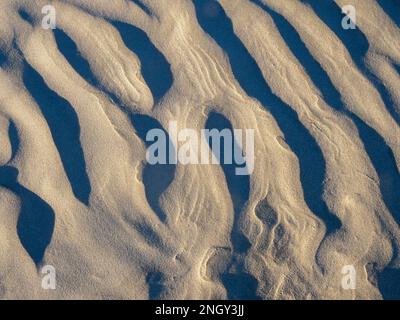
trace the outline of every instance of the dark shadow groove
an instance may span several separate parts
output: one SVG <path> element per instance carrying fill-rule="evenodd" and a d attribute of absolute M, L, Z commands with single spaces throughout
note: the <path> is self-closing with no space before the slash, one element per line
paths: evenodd
<path fill-rule="evenodd" d="M 140 0 L 128 0 L 130 1 L 137 5 L 139 7 L 147 14 L 152 17 L 153 13 L 146 4 L 145 4 Z"/>
<path fill-rule="evenodd" d="M 18 183 L 17 179 L 19 173 L 17 169 L 8 166 L 0 167 L 0 185 L 8 189 L 20 197 L 22 204 L 17 226 L 17 232 L 23 246 L 34 262 L 38 267 L 43 259 L 47 247 L 51 241 L 54 229 L 55 221 L 55 215 L 53 210 L 45 201 L 35 194 Z"/>
<path fill-rule="evenodd" d="M 332 90 L 334 86 L 331 80 L 322 67 L 314 58 L 304 43 L 294 27 L 281 15 L 268 7 L 259 0 L 249 0 L 261 7 L 273 20 L 280 34 L 291 51 L 304 68 L 307 74 L 318 88 L 325 99 L 331 107 L 338 111 L 343 111 L 343 105 L 340 94 L 337 90 Z"/>
<path fill-rule="evenodd" d="M 94 75 L 88 62 L 80 53 L 78 48 L 74 41 L 63 31 L 60 29 L 55 29 L 54 34 L 55 38 L 58 48 L 63 55 L 74 70 L 84 79 L 92 86 L 101 90 L 104 94 L 108 95 L 109 99 L 115 104 L 122 105 L 121 100 L 114 94 L 108 90 L 100 83 L 95 75 Z"/>
<path fill-rule="evenodd" d="M 394 99 L 386 87 L 378 77 L 371 72 L 372 71 L 366 70 L 365 73 L 369 79 L 374 85 L 380 94 L 381 97 L 387 109 L 392 117 L 399 126 L 400 124 L 400 116 L 399 112 L 396 108 Z"/>
<path fill-rule="evenodd" d="M 258 281 L 246 271 L 241 260 L 240 255 L 246 254 L 251 246 L 249 241 L 239 228 L 240 216 L 245 205 L 249 199 L 250 191 L 250 175 L 236 175 L 235 169 L 238 167 L 235 163 L 229 164 L 225 163 L 225 153 L 224 144 L 227 143 L 224 138 L 221 138 L 220 150 L 212 150 L 217 158 L 224 172 L 234 209 L 234 219 L 231 237 L 231 241 L 233 248 L 234 255 L 230 263 L 231 269 L 235 269 L 234 273 L 228 271 L 221 274 L 221 280 L 227 291 L 228 299 L 236 300 L 240 299 L 249 300 L 256 300 L 261 299 L 255 294 L 258 286 Z M 221 132 L 226 129 L 230 131 L 233 138 L 233 128 L 229 120 L 219 113 L 211 112 L 206 122 L 205 128 L 209 130 L 215 129 Z M 234 158 L 234 148 L 240 148 L 232 138 L 231 150 L 232 152 L 232 158 Z M 213 143 L 206 137 L 211 148 Z"/>
<path fill-rule="evenodd" d="M 344 30 L 341 24 L 344 16 L 341 9 L 334 1 L 328 0 L 302 0 L 302 2 L 311 6 L 311 7 L 318 16 L 336 35 L 348 50 L 354 62 L 358 68 L 372 83 L 378 91 L 388 111 L 397 124 L 400 124 L 400 116 L 397 112 L 390 94 L 379 78 L 378 78 L 370 71 L 365 62 L 365 57 L 369 49 L 369 42 L 365 35 L 361 32 L 359 28 Z"/>
<path fill-rule="evenodd" d="M 362 71 L 364 68 L 364 58 L 369 48 L 369 44 L 368 40 L 362 32 L 358 28 L 354 29 L 343 29 L 342 25 L 342 21 L 345 16 L 342 12 L 341 8 L 332 0 L 300 0 L 304 3 L 309 5 L 320 19 L 334 32 L 348 50 L 354 61 Z"/>
<path fill-rule="evenodd" d="M 400 201 L 396 201 L 395 196 L 395 190 L 400 190 L 400 180 L 394 155 L 390 148 L 388 147 L 383 138 L 354 114 L 347 110 L 341 100 L 340 94 L 329 78 L 327 74 L 305 46 L 297 32 L 285 18 L 266 6 L 262 4 L 257 0 L 252 1 L 260 4 L 265 11 L 272 17 L 279 31 L 292 52 L 296 57 L 305 69 L 307 73 L 321 92 L 325 101 L 331 106 L 351 118 L 357 127 L 362 141 L 365 147 L 367 153 L 379 177 L 382 196 L 384 201 L 397 223 L 400 223 Z"/>
<path fill-rule="evenodd" d="M 59 49 L 66 59 L 69 62 L 73 69 L 77 71 L 79 75 L 92 85 L 98 88 L 99 83 L 96 77 L 92 72 L 89 63 L 84 59 L 80 53 L 78 48 L 74 41 L 63 31 L 57 28 L 58 29 L 53 30 L 58 49 Z"/>
<path fill-rule="evenodd" d="M 13 121 L 10 120 L 8 131 L 8 133 L 10 141 L 12 153 L 12 159 L 10 160 L 14 159 L 19 149 L 20 142 L 18 132 L 16 127 Z"/>
<path fill-rule="evenodd" d="M 341 225 L 339 219 L 331 213 L 323 199 L 325 174 L 326 173 L 325 162 L 321 151 L 315 140 L 299 120 L 297 113 L 276 96 L 272 92 L 265 80 L 256 62 L 233 31 L 232 23 L 225 13 L 222 7 L 214 0 L 203 1 L 199 0 L 194 0 L 197 16 L 201 26 L 224 50 L 228 56 L 235 76 L 248 95 L 257 99 L 271 112 L 284 134 L 286 140 L 299 159 L 301 179 L 305 200 L 310 209 L 325 223 L 328 234 L 336 231 Z M 207 14 L 210 10 L 214 13 L 211 17 Z"/>
<path fill-rule="evenodd" d="M 378 270 L 374 270 L 376 282 L 376 285 L 379 289 L 383 299 L 388 300 L 400 300 L 400 270 L 397 263 L 395 263 L 399 254 L 399 249 L 396 244 L 396 240 L 392 239 L 392 251 L 393 249 L 392 259 L 388 265 L 384 269 L 380 271 Z"/>
<path fill-rule="evenodd" d="M 149 299 L 152 300 L 156 300 L 160 299 L 160 297 L 164 289 L 165 285 L 164 275 L 160 272 L 150 272 L 146 277 L 146 282 L 148 286 L 149 290 Z"/>
<path fill-rule="evenodd" d="M 88 205 L 91 189 L 90 182 L 86 172 L 86 166 L 83 151 L 80 142 L 80 128 L 78 118 L 72 106 L 65 100 L 47 86 L 44 80 L 26 61 L 24 67 L 23 81 L 25 86 L 37 103 L 49 126 L 55 144 L 59 153 L 74 194 L 82 203 Z"/>
<path fill-rule="evenodd" d="M 400 65 L 398 65 L 394 63 L 393 64 L 393 65 L 399 76 L 400 78 Z"/>
<path fill-rule="evenodd" d="M 28 12 L 21 8 L 18 11 L 18 13 L 22 19 L 29 23 L 29 24 L 34 25 L 34 20 Z"/>
<path fill-rule="evenodd" d="M 400 300 L 400 269 L 388 267 L 378 274 L 378 281 L 379 289 L 382 295 L 383 299 L 388 300 Z"/>
<path fill-rule="evenodd" d="M 153 44 L 145 32 L 135 26 L 125 23 L 114 21 L 110 21 L 119 32 L 127 48 L 128 48 L 137 55 L 141 63 L 141 71 L 144 79 L 152 93 L 156 103 L 162 99 L 171 87 L 173 82 L 173 77 L 170 65 L 163 55 Z"/>
<path fill-rule="evenodd" d="M 8 60 L 5 54 L 1 51 L 0 52 L 0 67 L 3 67 L 4 63 L 5 65 L 7 61 Z"/>
<path fill-rule="evenodd" d="M 234 273 L 236 274 L 226 272 L 222 274 L 221 279 L 223 283 L 227 290 L 228 300 L 262 300 L 256 293 L 258 286 L 258 282 L 256 278 L 248 273 L 242 268 L 240 268 Z"/>
<path fill-rule="evenodd" d="M 164 193 L 175 177 L 176 165 L 168 163 L 166 164 L 147 164 L 143 170 L 143 181 L 147 199 L 149 204 L 162 222 L 166 221 L 166 215 L 159 205 L 159 200 L 163 193 Z M 162 130 L 167 138 L 167 150 L 173 147 L 168 134 L 157 120 L 145 115 L 136 114 L 132 116 L 131 120 L 138 135 L 146 145 L 148 148 L 153 142 L 146 141 L 146 136 L 149 131 L 153 129 L 158 129 Z"/>
<path fill-rule="evenodd" d="M 354 114 L 349 114 L 349 115 L 357 127 L 367 153 L 380 179 L 380 189 L 383 200 L 388 209 L 391 213 L 396 222 L 400 225 L 400 200 L 399 196 L 400 184 L 400 176 L 397 167 L 395 157 L 391 149 L 387 145 L 382 137 L 372 128 L 366 124 Z"/>
<path fill-rule="evenodd" d="M 400 2 L 397 0 L 377 0 L 377 1 L 380 6 L 385 12 L 393 21 L 399 28 L 400 26 Z"/>
<path fill-rule="evenodd" d="M 238 167 L 235 163 L 229 164 L 224 163 L 225 152 L 224 147 L 225 139 L 221 138 L 220 150 L 211 150 L 214 152 L 220 152 L 220 157 L 219 162 L 224 172 L 233 204 L 235 214 L 234 225 L 233 227 L 234 231 L 231 236 L 232 243 L 236 252 L 247 252 L 250 247 L 250 243 L 240 232 L 238 223 L 240 219 L 240 215 L 245 205 L 249 199 L 250 191 L 250 175 L 236 175 L 235 169 Z M 222 114 L 211 112 L 204 127 L 209 130 L 217 129 L 220 133 L 223 129 L 228 129 L 233 137 L 233 128 L 229 120 L 225 118 Z M 234 157 L 233 152 L 234 148 L 240 148 L 232 139 L 231 151 L 232 149 L 232 157 Z M 209 138 L 208 142 L 211 149 L 211 142 Z M 217 154 L 215 154 L 216 158 Z"/>
<path fill-rule="evenodd" d="M 400 202 L 397 194 L 400 189 L 400 179 L 394 155 L 392 151 L 387 145 L 382 137 L 373 129 L 366 124 L 354 114 L 348 111 L 341 100 L 340 94 L 332 83 L 329 77 L 326 73 L 314 58 L 302 42 L 295 29 L 281 16 L 267 7 L 261 4 L 263 8 L 274 20 L 282 36 L 291 50 L 306 70 L 307 73 L 321 92 L 325 100 L 328 104 L 336 109 L 341 111 L 353 120 L 358 130 L 367 153 L 379 177 L 380 183 L 380 189 L 384 203 L 398 224 L 400 224 Z M 386 268 L 379 275 L 379 286 L 384 298 L 392 299 L 400 296 L 398 288 L 399 280 L 399 271 L 396 269 Z M 386 105 L 388 102 L 388 95 L 384 95 Z M 259 3 L 259 1 L 253 1 Z"/>

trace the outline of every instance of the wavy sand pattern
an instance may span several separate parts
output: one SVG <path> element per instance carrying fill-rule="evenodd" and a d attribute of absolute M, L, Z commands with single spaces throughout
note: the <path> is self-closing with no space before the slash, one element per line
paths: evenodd
<path fill-rule="evenodd" d="M 0 298 L 189 299 L 361 299 L 400 298 L 400 172 L 400 2 L 394 0 L 16 0 L 0 0 Z M 179 128 L 210 129 L 255 129 L 255 169 L 251 176 L 237 176 L 230 165 L 149 165 L 146 161 L 146 132 L 152 128 L 167 129 L 170 121 L 177 121 Z M 53 265 L 57 272 L 57 290 L 42 290 L 41 266 Z M 341 7 L 350 4 L 357 8 L 357 29 L 343 30 Z M 57 14 L 57 30 L 41 28 L 42 6 L 53 4 Z M 357 277 L 356 290 L 345 290 L 341 284 L 344 265 L 354 265 Z"/>

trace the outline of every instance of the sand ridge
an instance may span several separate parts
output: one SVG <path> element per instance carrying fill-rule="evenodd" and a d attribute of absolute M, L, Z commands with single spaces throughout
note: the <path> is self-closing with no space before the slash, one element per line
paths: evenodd
<path fill-rule="evenodd" d="M 0 5 L 0 224 L 0 298 L 127 299 L 371 299 L 394 297 L 398 283 L 400 202 L 396 195 L 400 182 L 400 97 L 400 34 L 398 22 L 388 15 L 382 1 L 366 0 L 327 1 L 301 0 L 88 0 L 3 0 Z M 173 164 L 153 166 L 146 162 L 146 129 L 167 128 L 173 120 L 179 129 L 190 128 L 199 131 L 222 126 L 254 131 L 255 159 L 254 173 L 243 177 L 232 174 L 230 166 Z M 341 6 L 351 3 L 357 10 L 357 30 L 341 29 Z M 50 3 L 57 12 L 57 29 L 48 31 L 41 27 L 42 7 Z M 57 273 L 57 290 L 43 290 L 41 268 L 45 264 L 54 266 Z M 353 266 L 357 276 L 356 290 L 346 290 L 342 284 L 344 266 Z"/>

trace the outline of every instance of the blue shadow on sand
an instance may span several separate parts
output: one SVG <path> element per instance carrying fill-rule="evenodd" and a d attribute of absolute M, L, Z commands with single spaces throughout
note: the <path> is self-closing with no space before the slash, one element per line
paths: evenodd
<path fill-rule="evenodd" d="M 77 115 L 69 102 L 62 98 L 48 87 L 44 80 L 29 64 L 25 62 L 23 77 L 24 85 L 32 96 L 38 105 L 49 126 L 53 139 L 59 153 L 74 194 L 82 203 L 88 205 L 91 188 L 88 176 L 86 170 L 86 166 L 83 151 L 80 142 L 80 127 Z"/>
<path fill-rule="evenodd" d="M 0 67 L 1 67 L 7 62 L 7 58 L 6 57 L 2 51 L 0 51 Z"/>
<path fill-rule="evenodd" d="M 235 216 L 234 223 L 234 231 L 231 236 L 232 238 L 232 243 L 235 249 L 239 252 L 245 252 L 249 249 L 250 245 L 249 241 L 242 235 L 238 229 L 238 224 L 241 212 L 249 198 L 250 192 L 250 175 L 236 175 L 235 169 L 238 167 L 235 163 L 227 164 L 224 162 L 225 152 L 224 145 L 225 147 L 225 138 L 222 138 L 219 153 L 220 153 L 219 162 L 225 174 L 227 184 L 231 197 L 234 209 Z M 209 130 L 217 129 L 220 133 L 223 130 L 229 130 L 233 138 L 233 128 L 229 120 L 219 113 L 212 112 L 208 117 L 205 128 Z M 232 140 L 231 148 L 232 152 L 232 158 L 234 157 L 233 152 L 234 148 L 239 148 L 234 140 Z M 211 148 L 210 138 L 208 142 Z M 214 155 L 218 158 L 217 154 Z M 215 152 L 217 150 L 211 150 Z"/>
<path fill-rule="evenodd" d="M 346 109 L 342 102 L 340 94 L 325 71 L 314 58 L 305 46 L 297 32 L 284 17 L 275 12 L 266 6 L 262 5 L 263 9 L 272 17 L 279 31 L 292 52 L 303 66 L 311 79 L 321 92 L 324 99 L 329 105 L 338 111 L 343 113 L 353 120 L 359 131 L 360 137 L 371 160 L 380 178 L 381 191 L 384 200 L 396 221 L 400 224 L 400 202 L 396 200 L 394 190 L 400 189 L 400 178 L 393 153 L 379 134 L 360 119 L 354 114 Z"/>
<path fill-rule="evenodd" d="M 54 29 L 54 35 L 58 48 L 63 55 L 70 64 L 74 70 L 78 72 L 78 74 L 93 86 L 97 87 L 99 84 L 95 76 L 92 72 L 89 63 L 82 57 L 76 44 L 65 32 L 60 29 Z"/>
<path fill-rule="evenodd" d="M 378 91 L 388 111 L 395 121 L 400 125 L 400 115 L 394 106 L 392 98 L 389 92 L 383 84 L 367 67 L 365 63 L 365 57 L 369 48 L 369 44 L 368 40 L 359 28 L 344 30 L 341 24 L 343 16 L 341 8 L 333 1 L 329 0 L 301 0 L 310 6 L 318 16 L 335 34 L 341 41 L 347 49 L 353 60 L 359 69 L 373 84 Z"/>
<path fill-rule="evenodd" d="M 51 240 L 53 233 L 55 222 L 55 215 L 52 209 L 45 201 L 35 194 L 18 183 L 17 178 L 19 173 L 17 169 L 8 166 L 0 167 L 0 186 L 4 187 L 17 195 L 21 200 L 22 204 L 17 225 L 17 232 L 22 244 L 36 265 L 40 264 L 43 258 L 45 251 Z"/>
<path fill-rule="evenodd" d="M 385 12 L 394 22 L 399 28 L 400 26 L 400 2 L 397 0 L 377 0 L 378 3 Z"/>
<path fill-rule="evenodd" d="M 92 71 L 90 65 L 86 59 L 81 55 L 77 46 L 73 40 L 63 31 L 60 29 L 55 29 L 54 34 L 55 38 L 58 48 L 63 55 L 74 70 L 86 81 L 92 86 L 98 89 L 108 96 L 110 100 L 114 103 L 122 105 L 122 103 L 118 97 L 114 94 L 102 86 L 102 85 Z"/>
<path fill-rule="evenodd" d="M 21 7 L 18 11 L 18 13 L 22 19 L 29 23 L 29 24 L 33 25 L 35 21 L 33 19 L 30 14 L 26 11 L 23 9 Z"/>
<path fill-rule="evenodd" d="M 221 280 L 227 290 L 228 298 L 235 300 L 239 299 L 252 300 L 256 300 L 260 298 L 255 294 L 258 286 L 257 280 L 245 270 L 240 255 L 245 255 L 251 246 L 249 241 L 240 229 L 240 217 L 245 206 L 249 198 L 250 192 L 250 175 L 236 175 L 235 169 L 238 167 L 235 163 L 229 164 L 225 163 L 225 144 L 229 142 L 222 138 L 220 146 L 219 155 L 216 152 L 215 154 L 224 172 L 227 184 L 233 204 L 234 212 L 234 218 L 231 236 L 231 242 L 233 247 L 234 255 L 231 261 L 231 266 L 235 268 L 235 273 L 227 272 L 222 273 Z M 219 113 L 211 112 L 206 122 L 205 128 L 209 130 L 217 129 L 220 133 L 224 130 L 228 130 L 234 138 L 232 125 L 228 119 Z M 234 158 L 233 149 L 239 147 L 233 138 L 231 144 L 232 158 Z M 210 147 L 212 146 L 211 141 L 208 140 Z M 218 150 L 211 150 L 215 152 Z"/>
<path fill-rule="evenodd" d="M 146 196 L 149 203 L 152 208 L 162 222 L 166 221 L 166 215 L 160 206 L 159 201 L 163 193 L 164 193 L 175 177 L 176 165 L 167 163 L 169 164 L 147 164 L 143 170 L 143 181 L 145 188 Z M 168 134 L 157 120 L 151 117 L 144 115 L 137 114 L 132 116 L 131 121 L 138 135 L 148 148 L 151 143 L 146 140 L 146 136 L 149 131 L 153 129 L 159 129 L 163 131 L 166 137 L 168 137 L 167 142 L 167 150 L 173 146 Z"/>
<path fill-rule="evenodd" d="M 393 152 L 387 145 L 383 138 L 374 130 L 353 113 L 347 110 L 343 104 L 340 94 L 325 71 L 314 58 L 304 44 L 297 32 L 284 17 L 280 15 L 261 3 L 260 1 L 253 0 L 258 4 L 272 17 L 279 31 L 292 52 L 300 62 L 305 69 L 307 73 L 323 95 L 325 101 L 333 108 L 349 117 L 357 127 L 361 140 L 370 159 L 379 177 L 380 190 L 385 204 L 398 224 L 400 224 L 400 202 L 396 191 L 400 189 L 400 177 Z M 362 39 L 361 35 L 353 32 L 346 36 L 347 38 L 346 42 L 353 47 L 352 51 L 358 53 L 359 64 L 366 51 L 367 44 Z M 321 1 L 306 1 L 312 2 L 319 12 L 326 16 L 325 19 L 331 19 L 321 7 L 327 1 L 323 0 Z M 391 269 L 388 272 L 384 271 L 380 277 L 384 283 L 389 275 L 396 273 L 395 269 Z M 393 293 L 389 292 L 390 286 L 383 284 L 381 288 L 383 295 L 392 296 Z M 352 42 L 351 37 L 358 37 L 357 41 Z M 357 43 L 360 44 L 361 48 L 353 48 Z M 340 9 L 336 8 L 337 15 L 340 15 Z M 335 21 L 330 24 L 338 24 Z M 333 9 L 329 7 L 335 4 L 330 4 L 328 8 Z"/>
<path fill-rule="evenodd" d="M 300 122 L 297 113 L 276 96 L 272 92 L 265 80 L 256 62 L 234 32 L 231 20 L 227 16 L 220 4 L 213 0 L 194 0 L 197 16 L 201 26 L 218 44 L 228 55 L 234 75 L 248 95 L 258 100 L 273 115 L 284 134 L 287 142 L 299 159 L 301 178 L 305 201 L 313 212 L 326 224 L 328 234 L 340 229 L 341 223 L 337 217 L 331 213 L 323 199 L 323 194 L 326 166 L 322 153 L 314 138 Z"/>
<path fill-rule="evenodd" d="M 146 277 L 146 281 L 148 285 L 149 289 L 149 299 L 151 300 L 155 300 L 159 299 L 162 292 L 164 288 L 164 276 L 162 273 L 158 272 L 150 272 Z"/>
<path fill-rule="evenodd" d="M 12 151 L 12 158 L 14 158 L 17 153 L 19 148 L 20 142 L 17 129 L 13 121 L 10 121 L 8 132 L 9 137 Z"/>
<path fill-rule="evenodd" d="M 153 14 L 151 10 L 140 0 L 128 0 L 134 3 L 147 14 L 150 16 Z"/>
<path fill-rule="evenodd" d="M 173 81 L 173 77 L 170 65 L 163 55 L 154 45 L 144 31 L 132 25 L 126 23 L 114 21 L 110 21 L 119 32 L 126 46 L 137 55 L 141 63 L 141 71 L 144 79 L 152 93 L 156 103 L 160 101 L 169 90 L 171 88 Z"/>
<path fill-rule="evenodd" d="M 380 291 L 382 295 L 385 300 L 400 300 L 400 270 L 395 268 L 387 267 L 378 275 L 378 282 Z"/>

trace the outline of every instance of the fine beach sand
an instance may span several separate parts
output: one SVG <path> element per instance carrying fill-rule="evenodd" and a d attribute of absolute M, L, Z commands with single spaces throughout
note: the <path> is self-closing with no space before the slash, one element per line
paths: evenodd
<path fill-rule="evenodd" d="M 0 0 L 0 299 L 400 299 L 400 1 L 389 0 Z M 156 128 L 166 129 L 175 120 L 179 129 L 254 129 L 254 171 L 249 176 L 236 176 L 230 165 L 150 165 L 146 160 L 146 131 Z M 356 10 L 356 29 L 343 29 L 341 7 L 351 4 Z M 43 7 L 50 4 L 56 9 L 56 30 L 42 28 Z M 43 289 L 44 266 L 53 266 L 56 273 L 56 289 Z M 342 285 L 348 270 L 353 270 L 354 289 Z"/>

